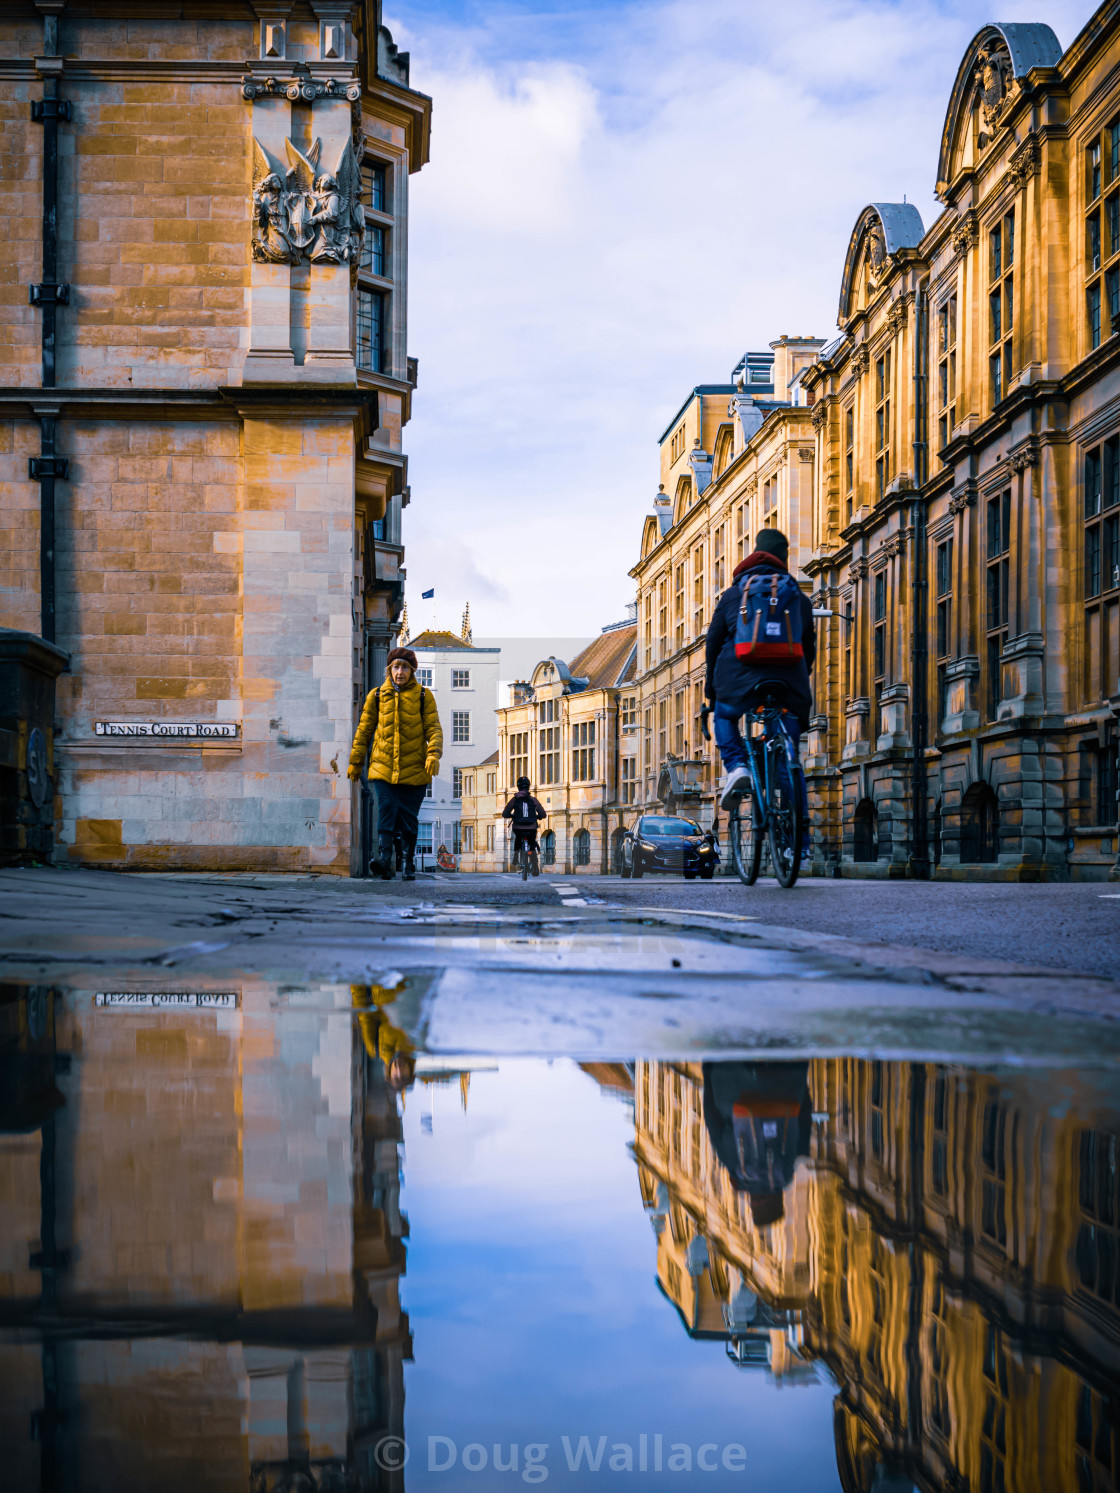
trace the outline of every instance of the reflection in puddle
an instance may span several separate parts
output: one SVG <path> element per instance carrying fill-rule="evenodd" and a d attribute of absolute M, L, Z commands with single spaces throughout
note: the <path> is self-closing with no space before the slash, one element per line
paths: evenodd
<path fill-rule="evenodd" d="M 1001 1070 L 833 1057 L 794 1063 L 459 1061 L 415 1052 L 403 992 L 386 974 L 381 985 L 304 987 L 283 1001 L 269 982 L 211 991 L 70 992 L 0 985 L 0 1440 L 10 1489 L 490 1489 L 518 1484 L 680 1486 L 828 1489 L 1115 1490 L 1120 1369 L 1120 1099 L 1108 1070 Z"/>

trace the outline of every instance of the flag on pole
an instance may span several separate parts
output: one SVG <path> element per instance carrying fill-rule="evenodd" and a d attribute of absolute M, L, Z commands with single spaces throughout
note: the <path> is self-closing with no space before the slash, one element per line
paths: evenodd
<path fill-rule="evenodd" d="M 434 588 L 429 590 L 422 592 L 422 599 L 430 599 L 434 598 Z"/>

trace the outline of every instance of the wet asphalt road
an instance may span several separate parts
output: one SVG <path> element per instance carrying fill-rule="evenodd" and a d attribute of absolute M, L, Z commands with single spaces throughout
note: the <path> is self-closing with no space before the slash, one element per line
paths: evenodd
<path fill-rule="evenodd" d="M 567 878 L 591 894 L 625 906 L 701 908 L 756 917 L 765 924 L 856 939 L 1009 961 L 1117 979 L 1120 974 L 1120 883 L 1027 885 L 936 882 L 806 879 L 787 892 L 763 878 L 751 889 L 724 877 L 708 884 L 648 875 L 636 884 L 616 877 Z"/>

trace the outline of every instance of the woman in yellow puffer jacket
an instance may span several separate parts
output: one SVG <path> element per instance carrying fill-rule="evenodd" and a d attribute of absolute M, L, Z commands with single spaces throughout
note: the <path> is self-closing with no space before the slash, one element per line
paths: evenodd
<path fill-rule="evenodd" d="M 417 656 L 408 648 L 395 648 L 389 653 L 387 677 L 381 687 L 367 694 L 351 753 L 348 771 L 350 781 L 359 781 L 367 750 L 372 740 L 368 778 L 376 789 L 378 810 L 378 852 L 369 869 L 386 880 L 394 878 L 394 834 L 400 834 L 405 857 L 404 880 L 414 880 L 418 816 L 427 786 L 438 770 L 443 747 L 443 737 L 433 693 L 416 681 Z"/>

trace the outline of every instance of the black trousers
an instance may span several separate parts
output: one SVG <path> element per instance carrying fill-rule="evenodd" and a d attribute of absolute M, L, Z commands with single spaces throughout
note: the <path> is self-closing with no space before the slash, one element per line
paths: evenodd
<path fill-rule="evenodd" d="M 372 779 L 371 783 L 376 791 L 377 805 L 377 832 L 379 839 L 399 834 L 414 843 L 418 832 L 418 816 L 426 791 L 425 785 L 392 784 L 385 780 Z"/>

